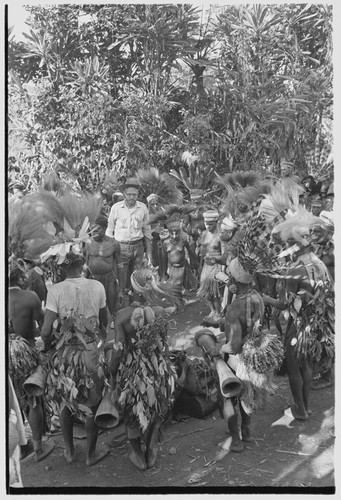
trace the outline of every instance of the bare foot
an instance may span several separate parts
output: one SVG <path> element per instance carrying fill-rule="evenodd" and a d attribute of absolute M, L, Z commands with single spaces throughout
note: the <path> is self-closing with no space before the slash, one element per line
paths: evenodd
<path fill-rule="evenodd" d="M 132 452 L 129 456 L 130 461 L 140 470 L 142 470 L 142 471 L 147 469 L 147 465 L 144 458 L 144 457 L 137 456 L 135 452 Z"/>
<path fill-rule="evenodd" d="M 70 464 L 74 462 L 76 457 L 76 447 L 73 447 L 73 451 L 72 452 L 66 449 L 64 449 L 64 457 L 67 463 Z"/>
<path fill-rule="evenodd" d="M 240 452 L 244 451 L 244 447 L 243 443 L 239 440 L 237 441 L 232 441 L 230 448 L 230 451 L 236 452 Z"/>
<path fill-rule="evenodd" d="M 147 468 L 151 468 L 155 466 L 158 450 L 154 449 L 149 449 L 146 453 Z"/>
<path fill-rule="evenodd" d="M 41 446 L 43 447 L 35 451 L 35 461 L 38 462 L 42 460 L 48 456 L 53 450 L 55 448 L 55 444 L 53 440 L 48 440 Z"/>
<path fill-rule="evenodd" d="M 93 456 L 87 458 L 86 461 L 86 465 L 88 466 L 92 466 L 94 465 L 104 458 L 109 454 L 110 450 L 109 448 L 104 448 Z"/>
<path fill-rule="evenodd" d="M 303 413 L 298 412 L 298 411 L 295 404 L 291 408 L 291 412 L 294 418 L 297 419 L 302 420 L 306 420 L 308 417 L 308 413 L 306 411 Z"/>

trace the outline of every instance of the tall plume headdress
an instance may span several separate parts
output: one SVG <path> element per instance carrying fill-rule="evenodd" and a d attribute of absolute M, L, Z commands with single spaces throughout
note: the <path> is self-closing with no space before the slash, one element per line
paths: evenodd
<path fill-rule="evenodd" d="M 8 250 L 10 262 L 14 262 L 18 259 L 38 260 L 41 253 L 45 251 L 53 244 L 54 240 L 52 236 L 47 231 L 45 226 L 46 220 L 42 212 L 36 211 L 30 200 L 30 196 L 26 196 L 16 203 L 9 203 L 8 234 Z"/>
<path fill-rule="evenodd" d="M 264 195 L 253 205 L 252 214 L 247 223 L 244 236 L 239 244 L 236 258 L 231 262 L 230 269 L 231 274 L 238 280 L 245 283 L 251 282 L 255 273 L 274 275 L 283 272 L 280 259 L 286 255 L 284 251 L 286 249 L 290 233 L 295 244 L 302 243 L 297 235 L 302 234 L 304 226 L 304 233 L 308 236 L 312 227 L 317 223 L 321 224 L 320 218 L 315 217 L 303 207 L 299 205 L 299 186 L 295 183 L 289 186 L 286 182 L 280 181 L 273 186 L 270 193 Z M 284 227 L 291 227 L 291 231 L 286 234 L 280 229 Z M 277 234 L 281 238 L 274 238 Z"/>
<path fill-rule="evenodd" d="M 174 204 L 181 205 L 183 200 L 182 192 L 178 189 L 175 179 L 167 173 L 162 173 L 155 167 L 151 167 L 147 169 L 137 169 L 136 176 L 139 182 L 139 189 L 144 201 L 148 201 L 148 197 L 152 195 L 156 195 L 161 205 Z"/>
<path fill-rule="evenodd" d="M 222 203 L 220 209 L 221 212 L 234 218 L 238 215 L 240 205 L 244 205 L 248 209 L 250 209 L 252 205 L 262 194 L 269 193 L 272 185 L 270 181 L 264 181 L 260 174 L 258 172 L 250 171 L 248 172 L 238 172 L 226 174 L 223 177 L 217 174 L 214 183 L 218 188 L 217 195 Z"/>
<path fill-rule="evenodd" d="M 15 219 L 17 227 L 19 224 L 21 231 L 21 244 L 28 248 L 31 256 L 36 260 L 44 262 L 51 257 L 57 257 L 57 264 L 63 264 L 67 253 L 82 254 L 84 243 L 90 242 L 90 226 L 95 223 L 101 208 L 101 202 L 96 196 L 88 194 L 66 194 L 59 197 L 48 191 L 38 191 L 24 198 L 20 211 L 26 211 L 30 216 L 31 220 L 27 220 L 26 228 L 22 227 L 23 223 Z M 40 231 L 36 228 L 40 223 Z"/>
<path fill-rule="evenodd" d="M 181 227 L 182 219 L 188 214 L 195 211 L 197 209 L 194 203 L 190 202 L 180 206 L 173 204 L 166 205 L 160 210 L 149 216 L 148 222 L 151 224 L 162 221 L 169 227 L 176 225 L 176 226 Z"/>

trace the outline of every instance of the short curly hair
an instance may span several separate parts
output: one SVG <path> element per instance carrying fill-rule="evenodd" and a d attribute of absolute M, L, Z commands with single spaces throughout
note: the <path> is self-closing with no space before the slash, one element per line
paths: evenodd
<path fill-rule="evenodd" d="M 17 266 L 13 268 L 12 268 L 9 273 L 9 285 L 12 286 L 16 286 L 20 285 L 20 279 L 25 280 L 26 276 L 24 270 L 21 268 Z"/>
<path fill-rule="evenodd" d="M 85 258 L 83 254 L 78 254 L 72 252 L 68 252 L 70 253 L 67 253 L 64 260 L 62 264 L 61 264 L 64 269 L 68 270 L 82 266 L 84 264 Z"/>

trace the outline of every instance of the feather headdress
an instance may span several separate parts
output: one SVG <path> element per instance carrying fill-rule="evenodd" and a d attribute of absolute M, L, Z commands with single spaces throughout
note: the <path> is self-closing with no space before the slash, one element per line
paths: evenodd
<path fill-rule="evenodd" d="M 261 174 L 257 172 L 253 171 L 246 172 L 239 172 L 229 173 L 222 176 L 217 175 L 215 182 L 220 185 L 224 187 L 229 186 L 233 189 L 236 190 L 243 188 L 254 186 L 260 184 L 262 180 Z"/>
<path fill-rule="evenodd" d="M 185 215 L 186 215 L 198 209 L 194 203 L 186 203 L 185 205 L 181 206 L 176 205 L 172 204 L 164 206 L 162 212 L 161 210 L 155 213 L 150 215 L 148 220 L 149 224 L 152 224 L 161 221 L 170 221 L 174 220 L 174 221 L 178 219 L 179 221 L 183 219 Z"/>
<path fill-rule="evenodd" d="M 9 205 L 8 236 L 9 253 L 17 258 L 23 258 L 33 260 L 37 260 L 41 252 L 46 251 L 53 243 L 53 237 L 45 230 L 45 221 L 42 214 L 35 211 L 31 204 L 27 203 L 26 196 L 19 202 Z"/>
<path fill-rule="evenodd" d="M 96 196 L 88 194 L 69 194 L 59 197 L 48 191 L 38 191 L 22 199 L 20 213 L 24 212 L 24 218 L 21 222 L 18 215 L 11 214 L 11 235 L 15 233 L 15 224 L 20 227 L 20 238 L 21 244 L 28 248 L 30 255 L 34 255 L 36 260 L 40 254 L 39 260 L 43 262 L 52 257 L 58 257 L 57 264 L 63 263 L 67 252 L 80 253 L 84 243 L 90 241 L 89 226 L 94 224 L 100 212 L 101 202 Z M 26 227 L 23 227 L 23 221 L 27 221 Z"/>
<path fill-rule="evenodd" d="M 298 203 L 300 190 L 295 183 L 290 185 L 280 180 L 272 189 L 270 193 L 261 198 L 253 207 L 251 216 L 246 225 L 244 237 L 239 244 L 237 252 L 238 265 L 251 277 L 256 273 L 267 274 L 271 275 L 277 272 L 281 272 L 281 258 L 297 250 L 300 246 L 310 244 L 313 238 L 312 229 L 321 225 L 321 219 L 315 216 Z M 288 248 L 288 244 L 293 243 L 292 247 Z M 233 265 L 231 269 L 233 275 Z"/>
<path fill-rule="evenodd" d="M 245 225 L 245 232 L 243 238 L 238 244 L 237 255 L 238 262 L 230 269 L 233 275 L 233 269 L 239 270 L 235 276 L 236 280 L 241 274 L 241 269 L 247 273 L 249 279 L 257 272 L 271 271 L 277 264 L 279 252 L 285 247 L 286 243 L 283 241 L 274 243 L 272 236 L 273 231 L 275 227 L 286 219 L 288 213 L 291 213 L 298 208 L 293 202 L 293 198 L 296 199 L 289 190 L 286 190 L 283 184 L 280 182 L 272 187 L 270 193 L 262 195 L 252 207 L 251 215 Z"/>
<path fill-rule="evenodd" d="M 316 227 L 321 227 L 321 218 L 314 215 L 302 206 L 297 209 L 295 213 L 287 215 L 286 219 L 275 226 L 272 231 L 273 234 L 277 234 L 282 241 L 297 243 L 301 245 L 306 246 L 310 244 L 312 240 L 312 230 Z"/>
<path fill-rule="evenodd" d="M 139 182 L 140 188 L 140 192 L 145 202 L 151 194 L 156 194 L 161 204 L 176 204 L 181 205 L 183 200 L 182 192 L 178 188 L 175 179 L 167 173 L 162 173 L 155 167 L 151 167 L 148 169 L 137 169 L 136 176 Z"/>
<path fill-rule="evenodd" d="M 216 174 L 215 184 L 222 189 L 219 195 L 222 202 L 220 211 L 226 214 L 230 214 L 234 217 L 236 217 L 238 213 L 238 205 L 244 205 L 249 209 L 254 204 L 261 194 L 268 193 L 270 192 L 272 184 L 268 181 L 263 181 L 263 180 L 259 173 L 251 171 L 249 172 L 237 172 L 220 176 Z"/>

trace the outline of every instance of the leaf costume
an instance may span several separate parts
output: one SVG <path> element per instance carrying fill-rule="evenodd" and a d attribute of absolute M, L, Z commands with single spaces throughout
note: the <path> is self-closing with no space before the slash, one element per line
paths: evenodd
<path fill-rule="evenodd" d="M 104 374 L 97 347 L 99 341 L 97 321 L 87 319 L 72 311 L 64 321 L 59 332 L 54 332 L 55 340 L 53 349 L 50 353 L 48 361 L 47 402 L 58 416 L 66 405 L 72 412 L 82 418 L 90 412 L 85 407 L 95 406 L 102 396 Z"/>
<path fill-rule="evenodd" d="M 39 353 L 33 344 L 20 336 L 16 336 L 12 334 L 9 340 L 9 349 L 8 354 L 9 368 L 9 372 L 18 400 L 21 409 L 26 413 L 28 408 L 27 396 L 23 388 L 23 384 L 28 377 L 34 373 L 41 361 Z"/>
<path fill-rule="evenodd" d="M 335 355 L 335 306 L 334 283 L 330 278 L 325 265 L 312 253 L 302 255 L 296 263 L 294 269 L 305 271 L 306 279 L 302 272 L 302 280 L 309 280 L 309 291 L 303 286 L 296 292 L 287 291 L 288 310 L 294 327 L 288 328 L 287 339 L 294 348 L 298 359 L 309 357 L 315 369 L 323 372 L 331 368 Z"/>
<path fill-rule="evenodd" d="M 150 425 L 159 419 L 164 420 L 173 403 L 173 395 L 175 387 L 175 370 L 168 357 L 167 337 L 169 320 L 165 317 L 160 316 L 138 330 L 135 338 L 125 345 L 124 355 L 120 364 L 116 379 L 116 388 L 118 399 L 118 403 L 125 415 L 127 424 L 132 426 L 138 425 L 142 432 L 146 432 Z"/>

